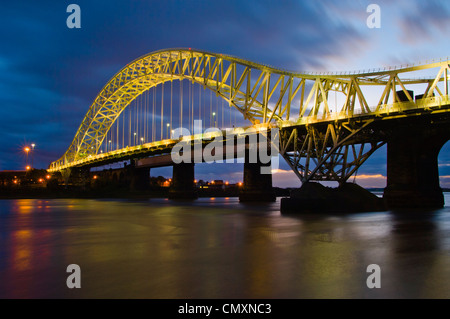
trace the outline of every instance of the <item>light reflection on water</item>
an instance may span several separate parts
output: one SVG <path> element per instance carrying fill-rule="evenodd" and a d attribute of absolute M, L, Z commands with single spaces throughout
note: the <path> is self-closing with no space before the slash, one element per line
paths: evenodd
<path fill-rule="evenodd" d="M 204 198 L 188 203 L 157 199 L 145 201 L 60 199 L 56 200 L 0 200 L 0 297 L 110 298 L 450 298 L 450 206 L 432 212 L 383 212 L 336 215 L 280 215 L 278 202 L 266 204 L 240 204 L 236 198 L 217 198 Z M 71 290 L 66 287 L 66 266 L 73 263 L 80 265 L 82 272 L 82 289 Z M 366 266 L 374 263 L 380 265 L 382 272 L 382 289 L 369 289 L 366 285 Z M 446 202 L 450 203 L 449 195 L 445 194 Z"/>

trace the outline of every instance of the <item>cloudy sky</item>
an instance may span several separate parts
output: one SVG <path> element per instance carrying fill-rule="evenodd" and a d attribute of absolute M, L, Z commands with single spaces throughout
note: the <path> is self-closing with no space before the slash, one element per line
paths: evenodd
<path fill-rule="evenodd" d="M 147 53 L 165 48 L 188 47 L 237 56 L 246 59 L 296 71 L 341 71 L 374 68 L 418 62 L 433 58 L 444 58 L 450 55 L 450 46 L 447 36 L 450 30 L 450 3 L 446 1 L 364 1 L 360 0 L 338 1 L 327 0 L 315 1 L 221 1 L 217 0 L 199 1 L 124 1 L 28 1 L 3 1 L 0 7 L 0 169 L 23 169 L 25 163 L 24 146 L 35 142 L 34 166 L 45 168 L 64 153 L 94 98 L 111 77 L 129 62 Z M 381 148 L 360 168 L 356 181 L 365 186 L 385 186 L 386 150 Z M 441 186 L 450 186 L 450 146 L 445 145 L 440 155 Z M 294 186 L 300 184 L 284 163 L 273 177 L 276 186 Z M 67 5 L 77 3 L 81 9 L 81 29 L 70 29 L 66 27 Z M 377 3 L 381 9 L 381 29 L 367 28 L 367 5 Z M 239 165 L 225 165 L 223 179 L 241 180 L 243 168 Z M 217 170 L 203 163 L 197 170 L 197 178 L 210 178 Z M 161 174 L 170 174 L 169 170 L 161 170 Z"/>

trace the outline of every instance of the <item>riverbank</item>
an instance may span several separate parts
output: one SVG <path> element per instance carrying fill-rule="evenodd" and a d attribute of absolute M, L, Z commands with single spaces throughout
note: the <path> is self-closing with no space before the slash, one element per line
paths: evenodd
<path fill-rule="evenodd" d="M 159 198 L 168 198 L 169 191 L 169 187 L 154 187 L 144 190 L 131 190 L 123 188 L 106 187 L 102 189 L 97 189 L 90 188 L 84 189 L 71 185 L 66 188 L 61 186 L 56 188 L 36 187 L 31 186 L 23 187 L 0 187 L 0 199 L 48 199 L 71 198 L 89 199 L 102 198 L 123 198 L 136 199 Z M 213 189 L 197 188 L 198 197 L 202 198 L 217 197 L 239 197 L 239 191 L 234 189 Z M 288 197 L 294 188 L 285 188 L 273 187 L 276 197 Z M 368 191 L 377 194 L 383 194 L 384 188 L 367 188 Z M 443 188 L 443 193 L 450 192 L 450 189 Z"/>
<path fill-rule="evenodd" d="M 53 188 L 37 187 L 26 187 L 4 188 L 0 188 L 0 199 L 47 199 L 70 198 L 90 199 L 101 198 L 123 198 L 136 199 L 159 198 L 168 198 L 169 192 L 169 187 L 162 187 L 150 188 L 146 190 L 131 190 L 123 188 L 114 188 L 94 189 L 90 188 L 84 189 L 80 187 L 70 186 L 66 188 L 62 187 Z M 239 197 L 239 191 L 232 189 L 209 189 L 197 188 L 198 197 Z M 289 196 L 290 189 L 286 189 L 274 187 L 274 190 L 277 197 L 285 196 Z"/>

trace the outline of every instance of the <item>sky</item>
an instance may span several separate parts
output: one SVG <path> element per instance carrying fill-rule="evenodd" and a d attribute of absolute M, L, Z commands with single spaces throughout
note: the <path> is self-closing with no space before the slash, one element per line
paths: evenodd
<path fill-rule="evenodd" d="M 244 1 L 193 0 L 187 1 L 80 1 L 20 1 L 1 2 L 0 11 L 0 170 L 24 168 L 26 160 L 23 147 L 34 142 L 33 165 L 39 168 L 45 168 L 64 153 L 93 100 L 106 83 L 126 64 L 147 53 L 168 48 L 189 47 L 214 52 L 227 54 L 293 71 L 345 71 L 393 66 L 450 56 L 450 45 L 447 39 L 450 29 L 450 3 L 446 1 L 422 1 L 418 0 L 382 1 L 343 0 L 291 1 L 248 0 Z M 386 182 L 386 148 L 380 148 L 358 171 L 355 182 L 367 187 L 384 187 Z M 196 170 L 196 178 L 242 180 L 242 164 L 215 166 L 203 164 Z M 299 180 L 282 161 L 273 176 L 274 186 L 288 187 L 299 186 Z M 446 144 L 439 155 L 441 186 L 450 188 L 450 146 Z M 68 4 L 79 4 L 81 11 L 81 29 L 69 29 L 66 24 Z M 369 15 L 367 8 L 371 2 L 380 6 L 381 28 L 369 28 L 366 22 Z M 161 174 L 170 175 L 169 169 L 161 169 Z"/>

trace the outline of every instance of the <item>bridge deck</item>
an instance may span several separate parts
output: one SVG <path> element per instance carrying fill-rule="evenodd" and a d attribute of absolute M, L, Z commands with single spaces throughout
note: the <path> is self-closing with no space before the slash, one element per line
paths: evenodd
<path fill-rule="evenodd" d="M 254 129 L 255 131 L 266 130 L 276 127 L 283 129 L 319 124 L 326 124 L 330 122 L 345 122 L 353 120 L 365 121 L 368 120 L 387 120 L 405 117 L 416 116 L 427 114 L 437 114 L 450 111 L 450 100 L 448 96 L 438 96 L 418 100 L 414 102 L 409 101 L 390 104 L 383 104 L 377 107 L 373 107 L 371 111 L 366 113 L 356 112 L 351 116 L 344 112 L 330 114 L 327 116 L 313 116 L 303 117 L 296 121 L 282 121 L 277 123 L 253 125 L 253 126 L 221 130 L 214 132 L 185 136 L 179 139 L 167 139 L 130 147 L 123 148 L 105 153 L 90 155 L 85 158 L 65 164 L 52 163 L 48 170 L 50 172 L 54 172 L 72 167 L 93 166 L 100 166 L 108 163 L 131 159 L 131 158 L 164 155 L 170 154 L 173 147 L 181 141 L 190 142 L 200 142 L 211 140 L 218 136 L 234 136 L 241 137 L 249 134 L 248 129 Z"/>

